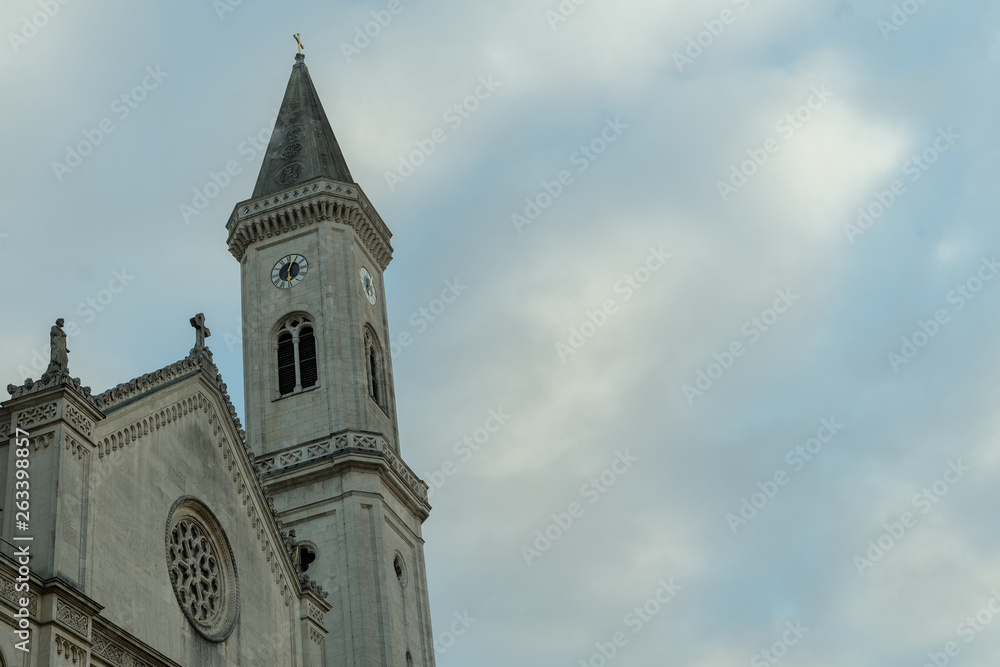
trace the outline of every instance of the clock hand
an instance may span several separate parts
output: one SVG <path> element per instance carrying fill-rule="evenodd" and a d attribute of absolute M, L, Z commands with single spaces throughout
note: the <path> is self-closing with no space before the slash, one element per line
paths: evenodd
<path fill-rule="evenodd" d="M 291 281 L 292 277 L 291 274 L 292 266 L 294 263 L 294 256 L 293 259 L 289 262 L 287 276 L 287 281 Z"/>

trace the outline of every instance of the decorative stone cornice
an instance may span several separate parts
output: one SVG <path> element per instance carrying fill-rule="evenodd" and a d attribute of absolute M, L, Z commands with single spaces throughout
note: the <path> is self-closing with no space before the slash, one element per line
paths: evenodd
<path fill-rule="evenodd" d="M 19 600 L 25 593 L 17 591 L 17 584 L 15 580 L 17 570 L 16 565 L 12 560 L 10 566 L 11 572 L 9 576 L 0 573 L 0 599 L 9 602 L 12 607 L 18 608 L 20 605 Z M 29 615 L 33 618 L 37 618 L 38 612 L 38 598 L 37 594 L 33 592 L 29 592 Z"/>
<path fill-rule="evenodd" d="M 89 635 L 89 617 L 61 599 L 57 599 L 56 604 L 56 620 L 73 630 L 86 640 Z"/>
<path fill-rule="evenodd" d="M 209 348 L 192 349 L 187 357 L 161 369 L 145 374 L 125 383 L 120 384 L 94 397 L 96 407 L 104 411 L 111 411 L 129 401 L 156 389 L 174 380 L 185 377 L 199 370 L 204 371 L 224 396 L 238 430 L 242 431 L 237 418 L 235 409 L 228 395 L 227 386 L 223 381 Z"/>
<path fill-rule="evenodd" d="M 71 389 L 81 398 L 94 407 L 98 407 L 96 400 L 91 394 L 91 388 L 87 386 L 82 386 L 80 378 L 71 378 L 68 372 L 43 374 L 39 380 L 35 381 L 30 377 L 26 379 L 22 385 L 17 386 L 9 383 L 6 389 L 13 399 L 17 399 L 44 391 L 55 387 L 66 386 Z"/>
<path fill-rule="evenodd" d="M 111 663 L 120 667 L 145 667 L 148 665 L 128 650 L 100 632 L 95 630 L 93 634 L 93 642 L 91 650 L 92 654 L 99 657 L 103 660 Z"/>
<path fill-rule="evenodd" d="M 391 233 L 360 187 L 320 177 L 297 187 L 267 197 L 241 202 L 235 208 L 227 224 L 229 250 L 240 261 L 249 245 L 323 221 L 331 221 L 351 226 L 384 272 L 392 258 Z"/>
<path fill-rule="evenodd" d="M 222 395 L 228 412 L 241 439 L 245 442 L 245 433 L 242 427 L 235 408 L 228 394 L 227 386 L 214 362 L 211 351 L 208 347 L 191 350 L 190 354 L 183 359 L 159 370 L 146 374 L 101 393 L 94 398 L 96 407 L 106 412 L 112 411 L 130 401 L 173 381 L 187 376 L 199 370 L 204 371 Z"/>
<path fill-rule="evenodd" d="M 303 592 L 310 591 L 325 599 L 329 594 L 314 580 L 307 575 L 300 573 L 298 576 L 300 587 Z"/>
<path fill-rule="evenodd" d="M 101 662 L 120 667 L 180 667 L 177 663 L 119 628 L 103 617 L 94 617 L 91 650 L 91 655 L 100 658 Z"/>
<path fill-rule="evenodd" d="M 323 459 L 331 458 L 340 453 L 355 452 L 380 455 L 403 484 L 421 501 L 428 503 L 428 487 L 393 450 L 381 434 L 373 432 L 351 431 L 341 431 L 322 441 L 295 447 L 257 458 L 256 462 L 259 469 L 265 476 L 270 476 L 288 469 Z"/>

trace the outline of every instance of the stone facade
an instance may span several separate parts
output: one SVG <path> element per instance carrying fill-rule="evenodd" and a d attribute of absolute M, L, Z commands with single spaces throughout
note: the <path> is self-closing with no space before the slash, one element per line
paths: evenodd
<path fill-rule="evenodd" d="M 25 393 L 3 404 L 0 423 L 27 430 L 31 480 L 30 653 L 10 652 L 19 640 L 8 628 L 16 627 L 18 568 L 15 553 L 12 472 L 17 439 L 7 438 L 0 446 L 4 486 L 3 555 L 0 561 L 0 641 L 7 664 L 44 665 L 73 664 L 130 667 L 134 665 L 324 665 L 327 603 L 318 588 L 297 574 L 272 506 L 208 351 L 204 350 L 158 373 L 97 397 L 86 397 L 66 384 Z M 216 543 L 226 545 L 228 563 L 215 565 L 216 573 L 185 582 L 171 567 L 171 519 L 180 501 L 196 505 L 211 516 L 208 529 Z M 211 587 L 223 581 L 220 602 L 227 603 L 224 637 L 201 632 L 179 604 L 177 589 L 185 583 L 195 594 L 199 578 Z M 187 559 L 198 567 L 196 549 Z"/>
<path fill-rule="evenodd" d="M 205 341 L 204 317 L 191 318 L 199 333 L 195 347 L 183 360 L 96 395 L 69 374 L 63 358 L 40 380 L 8 387 L 11 397 L 0 408 L 0 667 L 87 666 L 434 666 L 434 657 L 421 528 L 430 511 L 426 486 L 400 457 L 382 273 L 391 259 L 390 232 L 350 175 L 300 55 L 296 61 L 252 200 L 237 204 L 228 225 L 230 249 L 242 271 L 247 432 L 243 430 Z M 16 475 L 24 459 L 30 461 L 30 530 L 20 530 L 17 504 L 25 497 Z M 26 568 L 20 555 L 28 542 L 31 556 Z M 13 648 L 28 637 L 30 653 Z"/>

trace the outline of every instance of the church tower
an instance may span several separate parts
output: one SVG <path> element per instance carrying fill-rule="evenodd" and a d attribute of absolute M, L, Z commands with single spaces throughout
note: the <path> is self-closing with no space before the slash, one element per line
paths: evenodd
<path fill-rule="evenodd" d="M 227 224 L 229 248 L 241 267 L 247 438 L 285 531 L 294 531 L 300 568 L 328 592 L 326 664 L 359 667 L 432 667 L 435 662 L 420 524 L 428 517 L 427 487 L 402 460 L 398 438 L 383 273 L 392 257 L 389 230 L 350 173 L 300 52 L 294 65 L 252 197 L 236 206 Z"/>

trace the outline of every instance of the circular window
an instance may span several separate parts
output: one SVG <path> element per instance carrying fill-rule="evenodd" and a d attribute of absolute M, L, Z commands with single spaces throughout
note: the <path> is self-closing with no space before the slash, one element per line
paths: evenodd
<path fill-rule="evenodd" d="M 205 639 L 216 642 L 225 640 L 233 630 L 239 612 L 238 579 L 232 552 L 227 539 L 214 515 L 201 503 L 192 498 L 181 498 L 172 509 L 167 524 L 166 551 L 169 576 L 177 601 L 188 620 Z"/>

